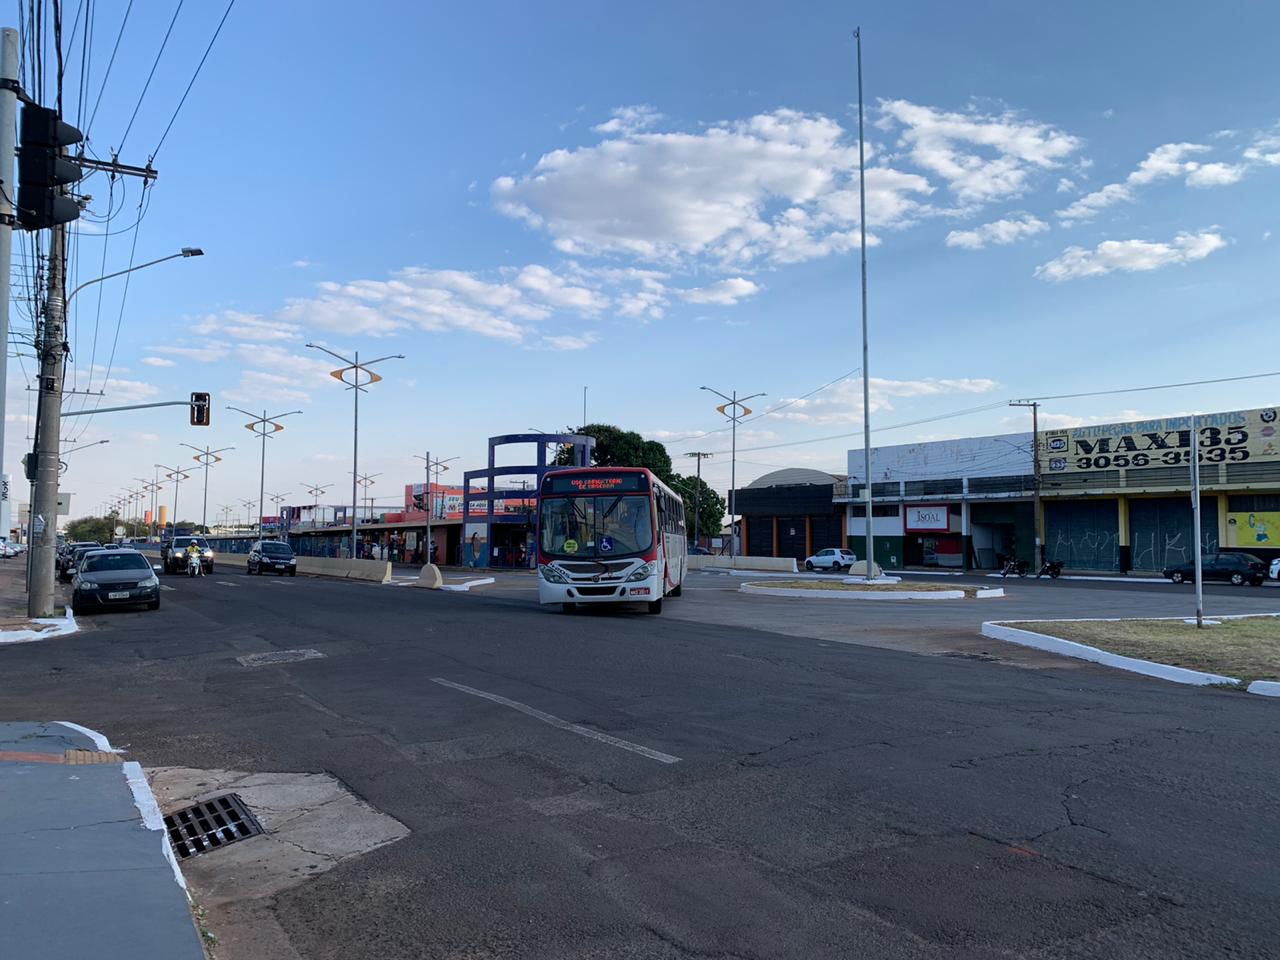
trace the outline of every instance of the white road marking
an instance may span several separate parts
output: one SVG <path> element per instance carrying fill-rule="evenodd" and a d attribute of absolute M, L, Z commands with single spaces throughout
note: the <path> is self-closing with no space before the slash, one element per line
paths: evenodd
<path fill-rule="evenodd" d="M 668 754 L 579 725 L 566 721 L 527 705 L 504 697 L 439 677 L 433 677 L 432 682 L 509 707 L 557 728 L 564 730 L 626 750 L 636 753 L 659 762 L 670 764 L 679 762 L 681 758 Z"/>
<path fill-rule="evenodd" d="M 175 588 L 171 586 L 164 584 L 160 584 L 160 590 L 165 591 L 173 591 Z"/>
<path fill-rule="evenodd" d="M 236 583 L 228 581 L 214 581 L 218 584 L 230 587 L 238 588 L 240 585 Z"/>

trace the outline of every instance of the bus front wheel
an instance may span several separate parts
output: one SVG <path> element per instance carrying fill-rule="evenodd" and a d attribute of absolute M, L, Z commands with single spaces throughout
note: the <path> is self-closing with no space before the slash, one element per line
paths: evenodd
<path fill-rule="evenodd" d="M 662 613 L 662 599 L 647 602 L 647 613 L 655 615 Z"/>

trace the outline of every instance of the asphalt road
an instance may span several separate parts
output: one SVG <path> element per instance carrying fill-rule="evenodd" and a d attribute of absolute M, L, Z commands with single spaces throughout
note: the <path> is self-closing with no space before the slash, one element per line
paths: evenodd
<path fill-rule="evenodd" d="M 708 621 L 734 597 L 710 584 L 697 586 L 660 617 L 602 612 L 574 618 L 539 609 L 517 592 L 452 594 L 320 580 L 252 578 L 222 570 L 206 580 L 169 579 L 160 612 L 96 616 L 89 631 L 60 640 L 0 648 L 0 719 L 70 719 L 102 731 L 147 766 L 330 772 L 413 833 L 276 897 L 212 919 L 216 924 L 274 921 L 301 958 L 875 958 L 1276 957 L 1280 886 L 1279 703 L 1239 693 L 1178 686 L 1076 664 L 1031 670 L 964 656 L 933 656 Z M 297 663 L 245 668 L 236 656 L 305 646 L 326 656 Z M 776 620 L 804 621 L 806 608 L 767 598 Z M 938 630 L 895 607 L 900 629 Z"/>

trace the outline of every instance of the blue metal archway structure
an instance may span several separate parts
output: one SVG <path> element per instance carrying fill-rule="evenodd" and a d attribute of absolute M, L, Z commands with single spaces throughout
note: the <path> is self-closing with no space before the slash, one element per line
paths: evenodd
<path fill-rule="evenodd" d="M 525 524 L 528 520 L 536 520 L 536 515 L 510 514 L 495 508 L 509 500 L 536 500 L 546 471 L 559 468 L 548 460 L 548 448 L 572 447 L 574 466 L 590 466 L 595 440 L 592 436 L 568 433 L 520 433 L 491 437 L 488 441 L 488 465 L 485 469 L 466 471 L 464 475 L 463 520 L 463 563 L 477 567 L 490 567 L 493 560 L 491 549 L 495 525 Z M 509 466 L 496 466 L 498 448 L 526 444 L 535 444 L 536 454 L 530 462 Z M 500 478 L 532 476 L 536 478 L 533 490 L 500 485 Z M 472 484 L 483 480 L 484 489 L 472 490 Z M 533 550 L 526 552 L 529 564 L 533 563 Z"/>

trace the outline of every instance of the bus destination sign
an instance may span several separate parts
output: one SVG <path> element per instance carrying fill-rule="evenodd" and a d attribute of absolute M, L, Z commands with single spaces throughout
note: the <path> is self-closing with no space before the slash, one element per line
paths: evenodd
<path fill-rule="evenodd" d="M 647 491 L 644 474 L 636 473 L 589 475 L 584 474 L 559 476 L 553 475 L 548 478 L 548 493 L 613 493 Z"/>

